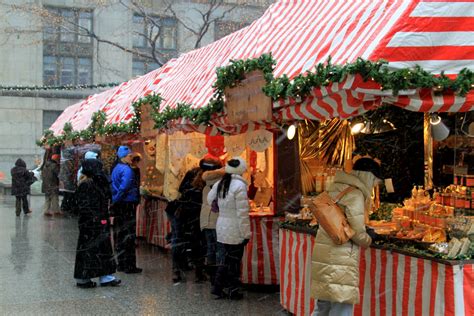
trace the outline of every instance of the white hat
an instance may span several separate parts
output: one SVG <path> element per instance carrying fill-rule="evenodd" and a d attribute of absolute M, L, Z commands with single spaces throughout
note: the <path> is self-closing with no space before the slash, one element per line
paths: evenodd
<path fill-rule="evenodd" d="M 240 157 L 234 157 L 226 163 L 225 170 L 226 173 L 231 174 L 242 175 L 247 169 L 247 165 L 245 160 Z"/>

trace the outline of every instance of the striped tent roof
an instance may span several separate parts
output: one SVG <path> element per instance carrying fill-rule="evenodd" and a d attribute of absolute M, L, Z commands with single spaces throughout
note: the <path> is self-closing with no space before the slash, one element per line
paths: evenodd
<path fill-rule="evenodd" d="M 180 102 L 190 103 L 195 109 L 206 106 L 213 94 L 212 86 L 216 78 L 215 68 L 227 65 L 230 60 L 256 58 L 265 53 L 271 53 L 277 62 L 274 72 L 275 78 L 287 74 L 291 79 L 325 61 L 331 55 L 333 64 L 342 64 L 353 61 L 360 57 L 371 60 L 386 59 L 393 70 L 418 65 L 435 74 L 443 73 L 454 76 L 464 67 L 474 70 L 474 1 L 370 0 L 281 0 L 272 5 L 264 15 L 249 26 L 209 45 L 182 55 L 166 64 L 161 68 L 137 79 L 124 83 L 115 92 L 112 102 L 98 107 L 106 110 L 109 123 L 127 122 L 131 117 L 131 103 L 152 92 L 160 93 L 164 99 L 162 107 L 169 106 L 173 107 Z M 274 102 L 275 116 L 283 120 L 307 119 L 322 119 L 330 117 L 348 117 L 360 114 L 384 102 L 393 104 L 415 111 L 448 111 L 453 112 L 474 110 L 474 94 L 472 90 L 465 98 L 454 95 L 435 96 L 431 91 L 416 90 L 402 91 L 396 98 L 388 91 L 380 91 L 380 86 L 373 82 L 364 82 L 357 76 L 348 76 L 343 82 L 315 89 L 310 97 L 301 102 L 294 100 L 279 100 Z M 56 133 L 64 121 L 62 115 L 54 126 Z M 212 124 L 223 128 L 227 124 L 221 120 Z M 183 121 L 175 125 L 180 126 L 190 125 Z"/>

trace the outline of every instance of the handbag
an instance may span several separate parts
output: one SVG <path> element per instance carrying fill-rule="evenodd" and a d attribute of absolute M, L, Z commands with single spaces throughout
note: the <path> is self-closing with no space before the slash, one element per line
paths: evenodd
<path fill-rule="evenodd" d="M 342 197 L 353 190 L 353 187 L 348 187 L 337 195 L 335 199 L 332 199 L 330 195 L 326 192 L 321 193 L 313 199 L 311 209 L 314 216 L 317 220 L 319 224 L 329 236 L 335 244 L 342 245 L 352 238 L 355 234 L 354 230 L 350 226 L 343 210 L 337 204 Z"/>

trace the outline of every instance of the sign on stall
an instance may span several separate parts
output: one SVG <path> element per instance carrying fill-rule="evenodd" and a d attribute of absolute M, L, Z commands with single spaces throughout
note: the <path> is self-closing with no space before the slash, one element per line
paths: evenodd
<path fill-rule="evenodd" d="M 267 121 L 271 121 L 272 117 L 272 102 L 271 98 L 265 95 L 262 90 L 266 83 L 263 73 L 260 71 L 254 71 L 247 74 L 245 79 L 240 82 L 240 84 L 235 87 L 225 89 L 226 109 L 229 124 L 242 124 L 250 122 Z"/>

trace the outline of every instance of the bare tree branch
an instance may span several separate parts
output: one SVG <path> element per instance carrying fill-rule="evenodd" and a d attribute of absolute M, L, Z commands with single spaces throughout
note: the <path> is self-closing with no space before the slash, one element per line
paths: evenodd
<path fill-rule="evenodd" d="M 193 47 L 197 48 L 201 47 L 203 39 L 209 31 L 212 25 L 218 21 L 225 19 L 234 9 L 247 5 L 238 3 L 230 4 L 226 3 L 222 0 L 211 0 L 201 3 L 194 8 L 201 17 L 200 21 L 192 21 L 192 24 L 182 13 L 178 13 L 176 8 L 177 0 L 162 0 L 165 6 L 159 13 L 154 11 L 153 7 L 146 5 L 142 0 L 89 0 L 94 7 L 104 8 L 107 6 L 122 5 L 132 16 L 136 14 L 143 18 L 144 24 L 143 31 L 131 30 L 132 34 L 143 37 L 147 44 L 147 48 L 129 47 L 117 40 L 105 38 L 84 26 L 78 24 L 76 19 L 71 20 L 59 15 L 55 14 L 41 5 L 35 4 L 19 4 L 4 3 L 0 0 L 0 5 L 9 8 L 3 12 L 10 11 L 22 12 L 33 16 L 39 18 L 42 23 L 47 23 L 64 31 L 77 36 L 88 37 L 98 44 L 105 44 L 116 48 L 122 51 L 147 60 L 152 60 L 159 65 L 163 65 L 166 58 L 165 54 L 161 51 L 160 42 L 163 34 L 162 17 L 163 13 L 170 15 L 185 29 L 193 35 L 195 39 Z M 7 34 L 10 32 L 17 34 L 24 32 L 39 33 L 43 31 L 41 26 L 36 30 L 14 30 L 14 28 L 7 30 Z"/>

